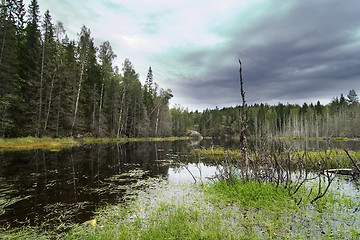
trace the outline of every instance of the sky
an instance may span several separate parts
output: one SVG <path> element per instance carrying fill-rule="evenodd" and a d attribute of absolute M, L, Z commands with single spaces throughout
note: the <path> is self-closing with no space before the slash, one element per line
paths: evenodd
<path fill-rule="evenodd" d="M 97 46 L 108 40 L 117 56 L 114 64 L 121 68 L 125 58 L 130 59 L 140 76 L 140 81 L 144 84 L 149 66 L 153 69 L 154 80 L 164 89 L 171 89 L 174 96 L 169 102 L 172 107 L 176 105 L 193 110 L 201 110 L 241 105 L 239 77 L 239 57 L 242 62 L 244 85 L 248 104 L 263 103 L 274 104 L 281 103 L 300 104 L 320 101 L 324 105 L 342 93 L 346 96 L 351 88 L 360 94 L 360 1 L 356 0 L 339 1 L 334 0 L 157 0 L 38 0 L 41 16 L 48 8 L 54 24 L 61 20 L 70 39 L 77 40 L 82 24 L 89 28 Z M 23 2 L 28 6 L 29 0 Z"/>

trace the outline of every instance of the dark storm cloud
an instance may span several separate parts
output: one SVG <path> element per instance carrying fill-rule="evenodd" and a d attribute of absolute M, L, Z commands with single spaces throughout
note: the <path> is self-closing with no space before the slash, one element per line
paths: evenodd
<path fill-rule="evenodd" d="M 240 104 L 239 87 L 238 56 L 243 60 L 243 71 L 248 102 L 296 102 L 317 99 L 330 99 L 351 89 L 359 89 L 360 71 L 360 17 L 359 13 L 360 1 L 305 1 L 301 0 L 289 3 L 284 7 L 280 5 L 280 1 L 269 1 L 242 12 L 225 22 L 213 27 L 213 32 L 224 39 L 224 42 L 212 47 L 186 48 L 186 50 L 178 48 L 169 52 L 168 58 L 177 66 L 182 66 L 178 71 L 183 73 L 178 75 L 183 78 L 176 84 L 184 98 L 189 99 L 203 106 L 213 107 Z M 263 7 L 261 11 L 256 9 Z"/>

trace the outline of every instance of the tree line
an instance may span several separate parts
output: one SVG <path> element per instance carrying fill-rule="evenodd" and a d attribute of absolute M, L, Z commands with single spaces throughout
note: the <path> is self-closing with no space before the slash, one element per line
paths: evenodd
<path fill-rule="evenodd" d="M 145 82 L 141 84 L 139 77 L 129 59 L 125 59 L 121 69 L 113 64 L 116 57 L 108 40 L 96 47 L 89 28 L 83 26 L 76 40 L 69 39 L 61 21 L 54 24 L 48 10 L 41 18 L 37 0 L 32 0 L 26 11 L 23 0 L 2 0 L 0 22 L 0 137 L 42 136 L 61 137 L 75 136 L 96 137 L 117 137 L 182 136 L 195 129 L 204 136 L 231 136 L 240 134 L 241 106 L 200 111 L 189 111 L 178 105 L 169 110 L 169 101 L 173 95 L 170 89 L 165 90 L 159 87 L 154 80 L 152 68 L 149 67 Z M 354 126 L 360 126 L 360 109 L 358 97 L 353 89 L 346 97 L 334 98 L 332 102 L 324 106 L 319 103 L 307 105 L 279 104 L 275 106 L 264 104 L 256 104 L 247 107 L 247 134 L 259 137 L 270 136 L 313 137 L 360 137 L 360 129 Z"/>
<path fill-rule="evenodd" d="M 251 136 L 262 137 L 296 137 L 300 138 L 333 137 L 360 137 L 360 104 L 355 90 L 350 90 L 346 98 L 342 93 L 340 97 L 335 97 L 328 105 L 322 105 L 319 101 L 315 104 L 310 104 L 304 103 L 303 105 L 293 104 L 285 104 L 279 103 L 278 105 L 256 104 L 247 107 L 247 134 Z M 214 137 L 239 135 L 240 131 L 241 111 L 241 106 L 220 109 L 216 108 L 211 110 L 207 109 L 201 112 L 197 111 L 190 111 L 178 105 L 170 110 L 172 122 L 172 132 L 176 135 L 183 135 L 190 129 L 194 129 L 200 132 L 204 136 L 209 136 Z"/>
<path fill-rule="evenodd" d="M 171 124 L 168 104 L 172 94 L 170 89 L 166 90 L 159 87 L 154 80 L 151 67 L 149 67 L 145 85 L 140 84 L 139 76 L 129 59 L 125 59 L 121 69 L 113 65 L 114 59 L 117 57 L 108 41 L 103 42 L 99 47 L 95 46 L 90 29 L 83 25 L 76 41 L 69 39 L 61 21 L 53 25 L 51 16 L 48 10 L 41 18 L 37 0 L 32 0 L 26 11 L 23 0 L 2 0 L 0 22 L 0 137 L 45 136 L 59 137 L 72 136 L 116 137 L 166 136 L 171 135 Z"/>

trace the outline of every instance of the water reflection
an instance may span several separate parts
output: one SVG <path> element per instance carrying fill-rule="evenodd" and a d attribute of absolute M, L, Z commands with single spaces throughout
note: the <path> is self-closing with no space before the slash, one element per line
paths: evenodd
<path fill-rule="evenodd" d="M 216 171 L 215 163 L 199 163 L 199 159 L 193 159 L 187 155 L 192 148 L 203 147 L 221 146 L 227 148 L 238 148 L 238 141 L 226 141 L 221 140 L 205 140 L 195 144 L 189 141 L 161 142 L 139 142 L 123 144 L 109 144 L 87 145 L 55 152 L 37 150 L 21 152 L 0 152 L 0 226 L 40 225 L 44 222 L 48 223 L 50 227 L 54 227 L 62 222 L 83 222 L 90 219 L 98 207 L 121 201 L 125 193 L 130 189 L 142 188 L 141 181 L 150 177 L 160 177 L 174 183 L 186 181 L 206 181 L 206 177 L 211 177 Z M 298 149 L 328 149 L 329 145 L 325 142 L 290 142 L 286 143 Z M 335 148 L 347 148 L 353 150 L 359 150 L 359 142 L 337 142 Z"/>
<path fill-rule="evenodd" d="M 218 170 L 216 166 L 210 165 L 206 165 L 203 163 L 190 163 L 185 166 L 180 166 L 176 168 L 170 168 L 168 172 L 168 181 L 171 183 L 182 183 L 191 181 L 195 183 L 204 183 L 208 181 L 210 179 L 214 177 L 214 174 L 218 173 Z"/>
<path fill-rule="evenodd" d="M 20 226 L 24 224 L 38 225 L 45 221 L 55 225 L 60 222 L 82 222 L 90 219 L 97 207 L 110 203 L 119 202 L 129 186 L 140 187 L 138 181 L 150 177 L 158 177 L 167 178 L 169 167 L 163 160 L 169 159 L 169 154 L 180 154 L 185 151 L 189 151 L 187 144 L 166 142 L 150 143 L 145 142 L 141 143 L 92 145 L 54 152 L 36 150 L 24 152 L 0 152 L 0 225 Z"/>

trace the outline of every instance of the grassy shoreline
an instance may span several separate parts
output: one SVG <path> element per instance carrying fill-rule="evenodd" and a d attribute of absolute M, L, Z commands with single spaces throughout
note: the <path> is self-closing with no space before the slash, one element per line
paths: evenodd
<path fill-rule="evenodd" d="M 310 185 L 303 187 L 296 196 L 290 195 L 287 189 L 282 186 L 277 187 L 271 183 L 254 181 L 244 182 L 239 179 L 230 184 L 224 181 L 209 182 L 204 185 L 194 185 L 193 183 L 171 184 L 166 181 L 154 180 L 152 187 L 138 193 L 136 198 L 127 204 L 110 205 L 100 209 L 98 211 L 93 219 L 83 223 L 73 225 L 69 231 L 60 235 L 53 232 L 42 232 L 38 229 L 27 228 L 10 231 L 3 231 L 0 236 L 6 239 L 195 239 L 315 239 L 360 239 L 360 214 L 355 211 L 360 202 L 358 192 L 355 198 L 338 193 L 335 188 L 314 204 L 310 204 L 306 199 L 311 199 L 311 193 L 310 188 L 317 188 Z M 299 198 L 304 198 L 300 206 L 295 205 Z"/>
<path fill-rule="evenodd" d="M 281 153 L 277 153 L 277 159 L 279 163 L 285 166 L 289 163 L 286 161 L 290 158 L 290 163 L 294 165 L 300 163 L 304 163 L 308 166 L 312 166 L 314 167 L 322 165 L 320 164 L 325 164 L 325 168 L 329 169 L 334 168 L 353 168 L 353 164 L 343 149 L 327 149 L 329 150 L 309 151 L 300 150 L 298 151 L 292 151 Z M 237 149 L 233 150 L 228 150 L 221 147 L 217 147 L 215 148 L 200 148 L 192 150 L 191 154 L 198 156 L 210 158 L 218 162 L 222 162 L 225 158 L 232 159 L 241 159 L 241 151 Z M 360 151 L 349 151 L 350 156 L 357 161 L 357 159 L 360 159 Z M 249 152 L 249 157 L 255 160 L 259 158 L 258 153 Z"/>
<path fill-rule="evenodd" d="M 140 142 L 153 141 L 168 141 L 183 140 L 190 139 L 187 137 L 176 137 L 154 138 L 84 138 L 80 139 L 68 138 L 55 138 L 45 137 L 41 138 L 31 137 L 24 137 L 22 138 L 10 138 L 8 139 L 0 138 L 0 151 L 16 151 L 31 150 L 40 149 L 54 151 L 60 151 L 61 149 L 68 148 L 84 144 L 112 143 Z"/>
<path fill-rule="evenodd" d="M 335 141 L 339 142 L 344 141 L 360 141 L 360 138 L 356 138 L 340 137 L 328 137 L 330 138 L 322 137 L 303 138 L 301 137 L 278 137 L 279 140 L 284 141 L 305 141 L 303 140 L 310 141 Z"/>
<path fill-rule="evenodd" d="M 295 196 L 290 195 L 287 189 L 282 186 L 277 187 L 271 183 L 252 181 L 246 183 L 239 179 L 232 184 L 222 181 L 211 182 L 204 185 L 184 184 L 173 185 L 165 183 L 154 189 L 140 194 L 136 200 L 127 207 L 117 205 L 108 207 L 99 211 L 96 217 L 97 225 L 87 223 L 75 226 L 64 238 L 69 239 L 306 239 L 311 238 L 320 239 L 358 239 L 360 235 L 359 225 L 360 215 L 351 213 L 357 207 L 359 202 L 332 190 L 322 199 L 311 206 L 307 200 L 311 194 L 310 188 L 315 186 L 306 186 Z M 300 206 L 296 205 L 296 198 L 305 198 Z"/>

